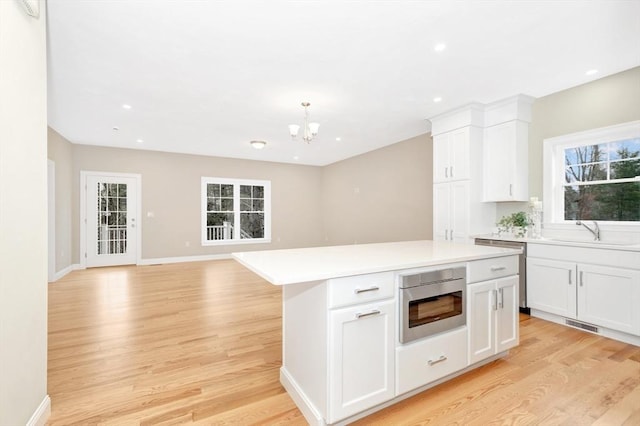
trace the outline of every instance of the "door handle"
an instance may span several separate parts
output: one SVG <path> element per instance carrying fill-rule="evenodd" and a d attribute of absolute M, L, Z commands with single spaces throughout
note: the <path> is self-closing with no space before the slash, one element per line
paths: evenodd
<path fill-rule="evenodd" d="M 450 166 L 450 170 L 449 174 L 452 179 L 454 177 L 453 170 L 453 166 Z"/>
<path fill-rule="evenodd" d="M 513 186 L 513 184 L 510 184 L 509 187 L 509 195 L 512 196 L 513 196 L 513 190 L 512 192 Z"/>
<path fill-rule="evenodd" d="M 497 290 L 492 290 L 493 296 L 493 305 L 492 307 L 495 312 L 498 308 L 498 297 Z"/>
<path fill-rule="evenodd" d="M 569 285 L 572 285 L 572 272 L 574 271 L 570 270 L 568 271 L 569 273 Z"/>
<path fill-rule="evenodd" d="M 580 271 L 580 285 L 582 288 L 584 284 L 583 280 L 584 282 L 583 277 L 583 271 Z"/>
<path fill-rule="evenodd" d="M 504 308 L 504 289 L 502 288 L 499 289 L 500 297 L 499 308 L 502 309 Z"/>
<path fill-rule="evenodd" d="M 445 178 L 448 178 L 449 177 L 448 172 L 448 167 L 443 168 L 445 169 Z"/>
<path fill-rule="evenodd" d="M 494 272 L 504 270 L 506 269 L 506 266 L 492 266 L 491 265 L 490 270 Z"/>

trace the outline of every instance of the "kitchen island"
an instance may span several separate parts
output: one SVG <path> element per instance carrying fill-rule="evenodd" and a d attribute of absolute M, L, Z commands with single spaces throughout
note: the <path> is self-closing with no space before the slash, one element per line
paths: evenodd
<path fill-rule="evenodd" d="M 403 242 L 233 253 L 235 259 L 274 285 L 283 285 L 283 363 L 280 374 L 281 382 L 311 425 L 346 424 L 429 388 L 464 372 L 502 356 L 518 342 L 517 250 L 459 244 L 442 241 L 411 241 Z M 399 286 L 404 277 L 454 268 L 466 271 L 462 302 L 465 320 L 463 325 L 409 342 L 400 343 L 399 330 L 410 309 L 401 303 Z"/>

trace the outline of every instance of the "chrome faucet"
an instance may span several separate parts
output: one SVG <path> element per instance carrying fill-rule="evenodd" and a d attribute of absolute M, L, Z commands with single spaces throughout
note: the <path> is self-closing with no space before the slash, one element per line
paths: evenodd
<path fill-rule="evenodd" d="M 591 232 L 594 236 L 594 240 L 596 241 L 600 241 L 600 229 L 598 224 L 595 220 L 594 222 L 593 220 L 594 228 L 589 227 L 588 225 L 578 220 L 577 222 L 576 220 L 576 225 L 581 225 Z"/>

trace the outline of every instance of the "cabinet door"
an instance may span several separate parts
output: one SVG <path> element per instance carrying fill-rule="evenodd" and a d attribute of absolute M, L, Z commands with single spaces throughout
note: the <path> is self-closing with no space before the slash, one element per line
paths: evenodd
<path fill-rule="evenodd" d="M 640 336 L 640 272 L 616 268 L 578 264 L 578 304 L 577 317 L 581 320 L 593 324 Z"/>
<path fill-rule="evenodd" d="M 447 183 L 433 184 L 433 240 L 449 240 L 450 218 L 451 194 L 451 186 Z"/>
<path fill-rule="evenodd" d="M 503 201 L 512 199 L 513 191 L 512 168 L 514 153 L 513 139 L 514 133 L 509 123 L 505 123 L 494 126 L 485 129 L 484 134 L 484 200 L 489 201 Z"/>
<path fill-rule="evenodd" d="M 519 280 L 518 275 L 505 278 L 497 279 L 496 286 L 498 293 L 498 308 L 495 312 L 496 316 L 496 353 L 502 352 L 518 345 L 519 341 L 519 300 L 518 296 Z"/>
<path fill-rule="evenodd" d="M 465 180 L 470 178 L 470 127 L 464 127 L 464 128 L 452 131 L 450 136 L 449 145 L 450 145 L 449 152 L 449 170 L 448 172 L 449 180 Z"/>
<path fill-rule="evenodd" d="M 483 172 L 484 176 L 483 189 L 483 199 L 488 202 L 501 201 L 528 201 L 528 123 L 515 120 L 486 128 L 484 134 Z"/>
<path fill-rule="evenodd" d="M 452 182 L 451 184 L 450 224 L 449 239 L 455 242 L 467 243 L 469 238 L 469 231 L 470 199 L 470 184 L 468 180 L 466 181 Z"/>
<path fill-rule="evenodd" d="M 457 180 L 465 180 L 470 178 L 470 131 L 469 127 L 462 128 L 438 135 L 433 137 L 433 182 L 436 183 Z"/>
<path fill-rule="evenodd" d="M 576 281 L 576 265 L 575 263 L 527 257 L 527 300 L 530 308 L 566 317 L 572 318 L 576 318 L 576 302 L 577 298 Z"/>
<path fill-rule="evenodd" d="M 394 374 L 395 364 L 395 300 L 390 300 L 374 304 L 361 305 L 331 311 L 329 327 L 329 390 L 328 423 L 333 423 L 393 398 L 395 394 Z M 315 368 L 310 364 L 309 368 Z"/>
<path fill-rule="evenodd" d="M 497 307 L 497 293 L 495 289 L 495 281 L 491 281 L 468 285 L 467 289 L 467 323 L 469 331 L 469 363 L 473 364 L 495 354 L 494 312 Z"/>
<path fill-rule="evenodd" d="M 449 141 L 452 133 L 448 132 L 433 137 L 433 183 L 444 182 L 449 179 L 449 168 L 450 164 L 449 155 Z"/>

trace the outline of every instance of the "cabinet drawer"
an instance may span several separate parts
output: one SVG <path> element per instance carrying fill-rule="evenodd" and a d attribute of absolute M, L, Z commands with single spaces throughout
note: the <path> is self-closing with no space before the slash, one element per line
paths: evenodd
<path fill-rule="evenodd" d="M 516 255 L 512 256 L 508 256 L 475 261 L 469 262 L 467 270 L 467 282 L 470 283 L 485 281 L 508 276 L 518 274 L 518 263 L 519 257 Z"/>
<path fill-rule="evenodd" d="M 330 280 L 328 294 L 329 308 L 332 308 L 373 301 L 393 297 L 396 288 L 393 272 L 386 272 L 382 273 L 361 275 Z"/>
<path fill-rule="evenodd" d="M 468 366 L 467 327 L 462 328 L 449 332 L 412 344 L 401 346 L 396 349 L 396 382 L 397 396 L 451 374 Z"/>

